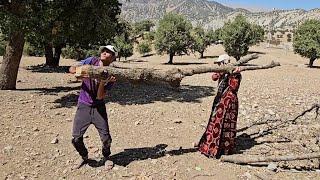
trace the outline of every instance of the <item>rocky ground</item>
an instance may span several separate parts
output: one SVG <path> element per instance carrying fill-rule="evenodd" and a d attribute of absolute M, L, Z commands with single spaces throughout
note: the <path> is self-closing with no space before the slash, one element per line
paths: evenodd
<path fill-rule="evenodd" d="M 71 170 L 72 165 L 78 156 L 71 143 L 71 129 L 76 107 L 76 102 L 80 83 L 73 83 L 74 76 L 64 73 L 65 69 L 76 61 L 63 59 L 61 63 L 62 67 L 53 71 L 43 70 L 36 65 L 44 63 L 44 58 L 23 57 L 19 71 L 17 89 L 13 91 L 0 91 L 1 106 L 0 111 L 0 179 L 320 179 L 319 164 L 318 159 L 273 163 L 265 163 L 248 166 L 221 162 L 215 159 L 209 159 L 194 150 L 191 145 L 200 138 L 207 123 L 217 84 L 211 80 L 209 73 L 184 78 L 180 91 L 174 91 L 164 87 L 148 86 L 133 86 L 119 82 L 106 99 L 111 133 L 113 138 L 112 149 L 112 158 L 116 166 L 109 173 L 102 167 L 91 167 L 87 165 L 78 170 Z M 242 72 L 243 77 L 238 96 L 240 101 L 237 141 L 237 156 L 297 155 L 319 151 L 320 123 L 314 111 L 298 119 L 295 124 L 290 122 L 281 127 L 279 123 L 294 118 L 315 103 L 319 103 L 320 63 L 316 61 L 317 68 L 306 68 L 307 59 L 281 49 L 267 49 L 261 46 L 250 49 L 260 53 L 260 58 L 250 62 L 252 64 L 266 64 L 273 60 L 280 62 L 282 66 L 271 69 Z M 223 52 L 223 47 L 212 47 L 206 52 L 207 58 L 199 60 L 195 55 L 174 58 L 175 65 L 164 65 L 168 57 L 155 55 L 143 58 L 138 54 L 123 62 L 117 64 L 130 67 L 151 67 L 164 70 L 175 67 L 184 68 L 213 65 L 213 59 Z M 97 131 L 91 126 L 85 136 L 85 142 L 89 150 L 89 157 L 97 159 L 101 156 L 101 146 Z"/>

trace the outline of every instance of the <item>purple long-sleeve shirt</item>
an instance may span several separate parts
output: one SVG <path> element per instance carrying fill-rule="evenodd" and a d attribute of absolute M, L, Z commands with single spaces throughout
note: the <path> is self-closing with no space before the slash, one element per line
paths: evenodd
<path fill-rule="evenodd" d="M 98 88 L 98 82 L 96 79 L 84 78 L 83 78 L 80 92 L 78 100 L 78 104 L 79 103 L 85 104 L 90 106 L 94 105 L 97 100 L 96 99 Z M 90 57 L 86 59 L 81 61 L 80 64 L 81 65 L 87 65 L 100 66 L 101 61 L 99 58 L 95 57 Z M 108 82 L 110 83 L 105 84 L 105 90 L 110 90 L 112 87 L 113 83 L 112 82 Z"/>

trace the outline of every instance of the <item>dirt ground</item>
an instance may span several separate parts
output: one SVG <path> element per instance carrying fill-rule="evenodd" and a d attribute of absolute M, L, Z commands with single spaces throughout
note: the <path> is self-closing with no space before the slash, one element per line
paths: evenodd
<path fill-rule="evenodd" d="M 77 98 L 80 83 L 72 83 L 74 76 L 63 72 L 67 67 L 75 63 L 75 60 L 61 59 L 61 68 L 51 72 L 45 71 L 36 65 L 44 63 L 44 57 L 23 57 L 21 63 L 18 76 L 17 90 L 0 91 L 0 179 L 191 179 L 320 179 L 319 160 L 307 160 L 273 163 L 278 167 L 273 171 L 267 163 L 251 165 L 238 165 L 207 158 L 192 148 L 193 142 L 198 141 L 205 129 L 218 83 L 211 81 L 211 73 L 196 75 L 184 78 L 179 92 L 162 87 L 143 85 L 137 86 L 121 83 L 117 84 L 106 99 L 111 134 L 113 139 L 111 156 L 116 166 L 110 171 L 105 171 L 103 167 L 92 167 L 87 165 L 78 170 L 71 170 L 72 164 L 79 157 L 71 143 L 71 128 L 76 109 Z M 292 119 L 314 104 L 320 102 L 320 61 L 315 61 L 316 69 L 305 68 L 308 60 L 290 52 L 286 52 L 282 49 L 268 48 L 263 45 L 250 48 L 260 54 L 259 58 L 249 63 L 258 65 L 267 64 L 272 60 L 280 62 L 282 66 L 271 69 L 244 72 L 238 95 L 240 102 L 237 139 L 237 156 L 297 155 L 319 151 L 320 129 L 319 117 L 315 119 L 316 115 L 314 111 L 298 119 L 296 123 L 286 123 L 284 127 L 276 125 L 280 122 Z M 138 54 L 118 64 L 132 68 L 137 67 L 149 67 L 166 70 L 174 67 L 183 68 L 202 66 L 213 66 L 213 60 L 224 51 L 221 45 L 208 48 L 205 59 L 199 59 L 195 55 L 174 57 L 175 65 L 164 65 L 169 57 L 154 55 L 143 58 Z M 85 136 L 85 142 L 89 151 L 89 157 L 97 159 L 101 156 L 101 143 L 96 129 L 91 125 Z M 269 127 L 273 127 L 270 132 L 263 132 Z M 265 123 L 253 124 L 266 121 Z"/>

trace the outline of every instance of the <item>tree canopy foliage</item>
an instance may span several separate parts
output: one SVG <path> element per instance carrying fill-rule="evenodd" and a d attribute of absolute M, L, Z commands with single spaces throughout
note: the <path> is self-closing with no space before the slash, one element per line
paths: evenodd
<path fill-rule="evenodd" d="M 309 67 L 313 67 L 313 64 L 316 59 L 320 57 L 320 21 L 318 20 L 308 20 L 299 26 L 296 31 L 294 37 L 293 45 L 294 49 L 294 51 L 302 56 L 310 59 L 309 62 Z"/>

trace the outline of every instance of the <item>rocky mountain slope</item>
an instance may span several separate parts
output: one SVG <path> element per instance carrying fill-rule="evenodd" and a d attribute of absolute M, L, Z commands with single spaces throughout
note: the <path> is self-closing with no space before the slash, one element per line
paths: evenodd
<path fill-rule="evenodd" d="M 268 28 L 291 28 L 297 26 L 301 22 L 307 19 L 320 19 L 320 10 L 319 8 L 308 11 L 300 9 L 290 10 L 276 10 L 268 12 L 251 12 L 245 9 L 236 9 L 229 7 L 223 5 L 214 1 L 200 0 L 132 0 L 128 1 L 124 0 L 119 0 L 122 4 L 122 17 L 129 21 L 139 21 L 149 19 L 157 21 L 166 13 L 171 12 L 182 14 L 187 17 L 191 21 L 193 25 L 199 24 L 207 28 L 219 28 L 228 20 L 233 18 L 240 13 L 244 14 L 248 19 L 251 22 L 257 23 Z"/>

